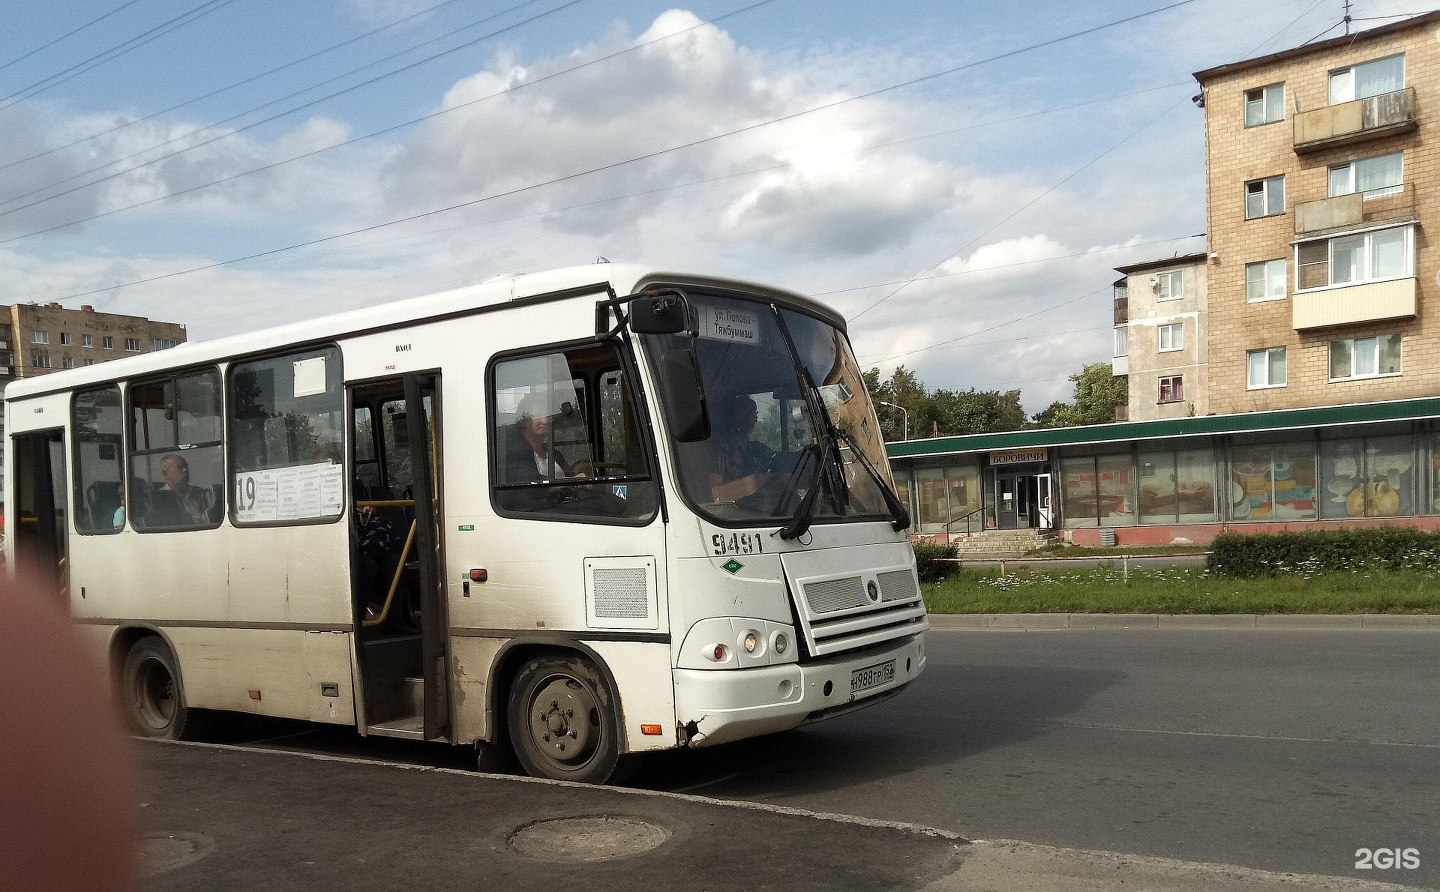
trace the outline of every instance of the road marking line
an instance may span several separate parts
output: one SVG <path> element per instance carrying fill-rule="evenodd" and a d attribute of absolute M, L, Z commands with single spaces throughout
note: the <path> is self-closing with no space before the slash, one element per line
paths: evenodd
<path fill-rule="evenodd" d="M 1033 723 L 1038 725 L 1075 728 L 1079 729 L 1182 736 L 1191 736 L 1232 739 L 1319 743 L 1359 744 L 1404 748 L 1440 749 L 1440 744 L 1392 742 L 1367 739 L 1323 738 L 1294 737 L 1290 736 L 1241 734 L 1214 732 L 1138 728 L 1079 722 L 1049 721 Z"/>

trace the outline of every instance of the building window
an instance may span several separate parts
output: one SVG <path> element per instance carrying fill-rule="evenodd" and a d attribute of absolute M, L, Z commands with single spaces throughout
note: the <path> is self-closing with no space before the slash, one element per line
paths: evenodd
<path fill-rule="evenodd" d="M 1274 347 L 1247 352 L 1247 389 L 1283 387 L 1287 384 L 1286 347 Z"/>
<path fill-rule="evenodd" d="M 1400 193 L 1403 189 L 1403 156 L 1401 151 L 1377 157 L 1359 160 L 1330 167 L 1329 172 L 1329 193 L 1331 197 L 1361 192 L 1366 200 Z"/>
<path fill-rule="evenodd" d="M 1329 81 L 1329 101 L 1332 105 L 1366 98 L 1400 90 L 1404 87 L 1404 55 L 1401 54 L 1331 71 Z"/>
<path fill-rule="evenodd" d="M 1158 403 L 1169 403 L 1183 401 L 1183 376 L 1167 376 L 1159 378 L 1159 392 Z"/>
<path fill-rule="evenodd" d="M 141 343 L 139 338 L 125 338 L 125 350 L 129 352 L 140 352 L 141 348 Z"/>
<path fill-rule="evenodd" d="M 1347 380 L 1399 375 L 1401 371 L 1401 335 L 1397 333 L 1385 336 L 1330 341 L 1329 355 L 1329 376 L 1331 381 Z"/>
<path fill-rule="evenodd" d="M 32 367 L 39 369 L 47 369 L 51 368 L 51 362 L 48 354 L 40 353 L 32 354 Z"/>
<path fill-rule="evenodd" d="M 102 336 L 102 349 L 113 349 L 113 336 Z"/>
<path fill-rule="evenodd" d="M 1183 296 L 1183 271 L 1177 270 L 1156 275 L 1151 277 L 1151 285 L 1157 301 L 1177 299 Z"/>
<path fill-rule="evenodd" d="M 1284 86 L 1282 82 L 1244 92 L 1244 110 L 1245 126 L 1250 127 L 1280 121 L 1284 119 Z"/>
<path fill-rule="evenodd" d="M 1114 357 L 1122 357 L 1128 355 L 1128 326 L 1116 326 L 1114 329 Z"/>
<path fill-rule="evenodd" d="M 62 369 L 73 369 L 73 360 L 70 356 L 62 357 Z"/>
<path fill-rule="evenodd" d="M 1285 207 L 1285 189 L 1284 176 L 1280 175 L 1252 181 L 1245 183 L 1245 214 L 1247 219 L 1251 219 L 1284 213 Z"/>
<path fill-rule="evenodd" d="M 39 345 L 48 345 L 49 341 L 48 334 L 46 331 L 34 330 L 31 334 L 31 343 Z"/>
<path fill-rule="evenodd" d="M 1182 350 L 1184 346 L 1184 327 L 1182 322 L 1158 326 L 1158 344 L 1157 351 L 1162 352 L 1170 352 Z"/>
<path fill-rule="evenodd" d="M 152 351 L 155 351 L 177 347 L 182 342 L 178 339 L 166 338 L 152 338 Z"/>
<path fill-rule="evenodd" d="M 81 339 L 81 346 L 85 348 L 93 348 L 93 336 L 89 334 L 82 334 Z"/>
<path fill-rule="evenodd" d="M 1281 259 L 1247 264 L 1245 269 L 1246 277 L 1246 295 L 1248 301 L 1253 302 L 1282 299 L 1286 296 L 1286 261 Z"/>
<path fill-rule="evenodd" d="M 1346 285 L 1412 276 L 1412 227 L 1404 226 L 1300 243 L 1296 248 L 1297 264 L 1297 290 L 1313 289 L 1336 285 Z"/>
<path fill-rule="evenodd" d="M 72 335 L 67 332 L 60 332 L 60 344 L 66 346 L 72 345 Z"/>
<path fill-rule="evenodd" d="M 93 365 L 93 360 L 88 358 L 83 361 L 83 366 L 89 366 Z"/>

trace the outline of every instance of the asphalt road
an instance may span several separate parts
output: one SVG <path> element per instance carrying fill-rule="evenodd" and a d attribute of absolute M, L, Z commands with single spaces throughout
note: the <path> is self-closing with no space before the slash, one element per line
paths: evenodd
<path fill-rule="evenodd" d="M 774 738 L 743 742 L 723 751 L 678 753 L 656 760 L 647 782 L 657 787 L 925 824 L 973 838 L 1009 840 L 1427 886 L 1440 886 L 1440 634 L 1428 631 L 1145 631 L 935 632 L 927 639 L 928 671 L 908 692 L 884 705 Z M 1357 848 L 1417 848 L 1419 869 L 1355 870 Z"/>
<path fill-rule="evenodd" d="M 901 696 L 877 707 L 790 733 L 707 750 L 666 754 L 650 759 L 636 785 L 937 827 L 973 839 L 1010 839 L 1048 845 L 1440 888 L 1440 674 L 1440 633 L 1433 631 L 1149 631 L 935 632 L 928 638 L 928 673 Z M 466 764 L 465 750 L 359 738 L 351 732 L 287 723 L 245 723 L 232 727 L 223 740 L 456 767 Z M 1417 869 L 1355 870 L 1357 848 L 1417 848 Z"/>

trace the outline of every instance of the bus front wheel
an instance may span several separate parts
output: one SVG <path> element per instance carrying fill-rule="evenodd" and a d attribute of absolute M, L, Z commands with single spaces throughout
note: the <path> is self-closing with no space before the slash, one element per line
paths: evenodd
<path fill-rule="evenodd" d="M 121 691 L 125 713 L 133 729 L 142 736 L 178 740 L 185 730 L 190 714 L 185 702 L 175 658 L 167 645 L 159 637 L 142 638 L 131 649 L 124 663 Z"/>
<path fill-rule="evenodd" d="M 623 762 L 620 750 L 618 710 L 614 693 L 596 666 L 583 655 L 549 655 L 533 657 L 523 665 L 511 688 L 508 712 L 509 733 L 514 751 L 528 774 L 539 777 L 599 784 L 618 780 Z"/>

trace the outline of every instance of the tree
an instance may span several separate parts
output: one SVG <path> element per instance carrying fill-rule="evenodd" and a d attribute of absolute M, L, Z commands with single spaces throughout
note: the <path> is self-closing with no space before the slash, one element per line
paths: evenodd
<path fill-rule="evenodd" d="M 1020 429 L 1026 423 L 1026 415 L 1020 403 L 1020 391 L 936 390 L 930 393 L 910 370 L 902 366 L 896 368 L 889 379 L 882 382 L 878 368 L 864 372 L 865 383 L 877 405 L 882 435 L 888 441 L 900 441 L 904 435 L 905 414 L 891 406 L 901 406 L 908 412 L 912 437 L 982 433 Z"/>
<path fill-rule="evenodd" d="M 1056 401 L 1036 415 L 1034 421 L 1036 427 L 1061 427 L 1107 423 L 1115 421 L 1115 408 L 1128 404 L 1128 377 L 1115 375 L 1109 362 L 1086 364 L 1080 372 L 1068 376 L 1074 387 L 1074 403 Z"/>

